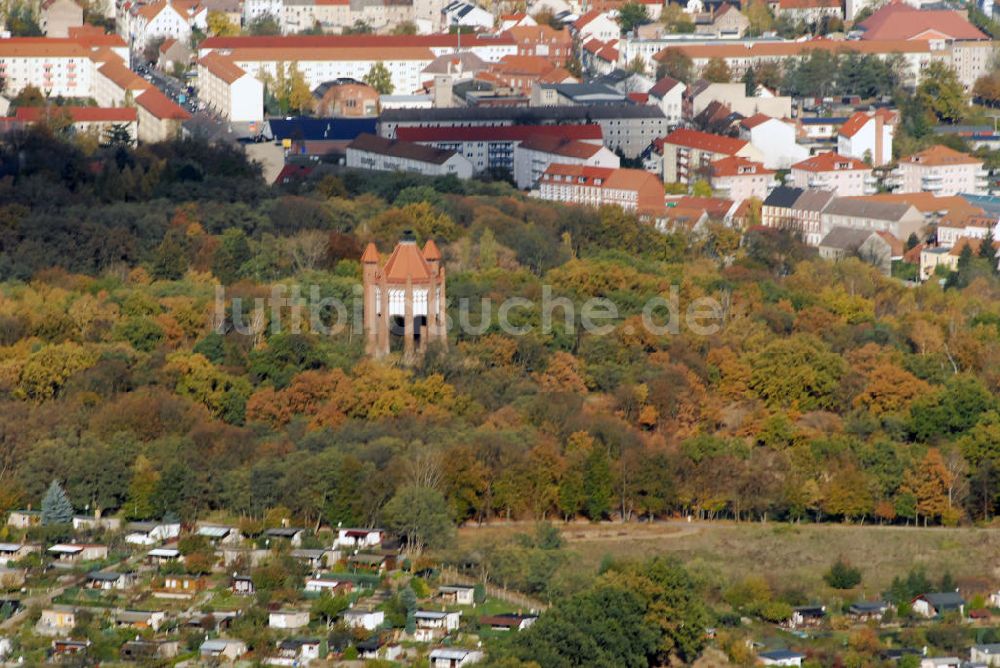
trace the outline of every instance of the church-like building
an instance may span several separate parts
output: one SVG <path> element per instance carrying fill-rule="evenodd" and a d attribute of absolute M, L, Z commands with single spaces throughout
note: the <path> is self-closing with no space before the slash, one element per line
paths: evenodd
<path fill-rule="evenodd" d="M 441 254 L 433 240 L 428 240 L 423 249 L 419 248 L 413 235 L 407 231 L 383 265 L 375 243 L 369 243 L 361 258 L 363 270 L 364 326 L 367 354 L 377 358 L 384 357 L 390 353 L 392 336 L 402 336 L 403 362 L 411 364 L 431 340 L 447 344 L 447 331 L 445 305 L 445 270 L 441 263 Z"/>

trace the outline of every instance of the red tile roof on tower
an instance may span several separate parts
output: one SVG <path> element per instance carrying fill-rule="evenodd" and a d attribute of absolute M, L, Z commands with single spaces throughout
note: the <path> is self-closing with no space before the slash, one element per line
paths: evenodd
<path fill-rule="evenodd" d="M 360 260 L 362 264 L 369 263 L 378 263 L 380 258 L 378 251 L 374 243 L 369 242 Z"/>
<path fill-rule="evenodd" d="M 409 279 L 416 281 L 429 280 L 433 275 L 430 266 L 415 242 L 405 240 L 398 243 L 386 263 L 382 271 L 387 281 L 397 283 L 404 283 Z"/>
<path fill-rule="evenodd" d="M 708 152 L 730 155 L 737 153 L 747 145 L 746 141 L 685 128 L 681 128 L 674 131 L 664 138 L 664 142 L 676 145 Z"/>
<path fill-rule="evenodd" d="M 429 239 L 426 243 L 423 252 L 424 258 L 429 261 L 439 261 L 442 257 L 441 253 L 433 239 Z"/>
<path fill-rule="evenodd" d="M 829 152 L 813 156 L 793 165 L 790 169 L 814 172 L 842 171 L 853 170 L 863 170 L 870 171 L 871 167 L 862 161 L 857 159 L 840 155 L 834 152 Z"/>
<path fill-rule="evenodd" d="M 933 166 L 969 164 L 975 164 L 984 162 L 982 160 L 942 145 L 934 145 L 924 150 L 900 160 L 900 163 L 915 164 Z"/>
<path fill-rule="evenodd" d="M 188 112 L 173 102 L 157 89 L 151 87 L 135 98 L 136 104 L 145 109 L 156 118 L 163 120 L 169 119 L 178 120 L 186 120 L 191 117 Z"/>
<path fill-rule="evenodd" d="M 545 135 L 569 139 L 599 141 L 603 140 L 603 134 L 599 124 L 571 124 L 569 125 L 532 125 L 485 127 L 481 126 L 465 127 L 397 127 L 396 132 L 397 138 L 408 141 L 425 142 L 500 141 L 522 141 L 536 136 Z"/>
<path fill-rule="evenodd" d="M 957 11 L 949 10 L 921 10 L 901 2 L 890 2 L 858 25 L 864 32 L 861 40 L 918 40 L 941 39 L 968 40 L 985 40 L 989 37 L 979 30 Z"/>
<path fill-rule="evenodd" d="M 717 177 L 767 175 L 774 174 L 776 171 L 765 168 L 763 164 L 759 162 L 752 161 L 741 156 L 730 156 L 711 162 L 712 176 Z"/>
<path fill-rule="evenodd" d="M 136 109 L 124 107 L 120 108 L 84 107 L 76 106 L 53 106 L 51 107 L 18 107 L 15 113 L 15 120 L 26 122 L 36 122 L 43 118 L 64 112 L 75 122 L 134 122 L 137 117 Z"/>

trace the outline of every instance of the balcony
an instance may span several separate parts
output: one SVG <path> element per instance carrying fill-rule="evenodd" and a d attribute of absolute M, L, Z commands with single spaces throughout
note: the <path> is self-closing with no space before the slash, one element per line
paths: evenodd
<path fill-rule="evenodd" d="M 875 175 L 869 174 L 864 177 L 864 183 L 867 185 L 877 185 L 879 179 Z"/>
<path fill-rule="evenodd" d="M 889 176 L 893 179 L 900 179 L 904 178 L 904 171 L 900 168 L 896 168 L 889 172 Z"/>
<path fill-rule="evenodd" d="M 929 192 L 936 192 L 942 190 L 943 186 L 941 183 L 933 182 L 925 182 L 921 185 L 923 190 Z"/>
<path fill-rule="evenodd" d="M 976 179 L 987 179 L 990 175 L 990 170 L 980 169 L 975 171 L 975 175 Z"/>
<path fill-rule="evenodd" d="M 878 190 L 877 185 L 873 184 L 866 184 L 864 188 L 864 195 L 872 195 L 877 194 Z"/>
<path fill-rule="evenodd" d="M 818 177 L 813 177 L 808 179 L 808 187 L 811 188 L 824 189 L 830 187 L 830 183 L 829 179 Z"/>
<path fill-rule="evenodd" d="M 924 184 L 931 183 L 941 183 L 943 180 L 943 175 L 939 174 L 927 174 L 921 177 Z"/>

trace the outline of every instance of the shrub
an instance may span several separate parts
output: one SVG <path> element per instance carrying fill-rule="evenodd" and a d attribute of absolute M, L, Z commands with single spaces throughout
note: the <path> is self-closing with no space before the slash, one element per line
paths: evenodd
<path fill-rule="evenodd" d="M 834 588 L 843 590 L 850 589 L 858 585 L 862 580 L 861 571 L 848 563 L 842 559 L 838 559 L 824 576 L 824 581 L 830 586 Z"/>

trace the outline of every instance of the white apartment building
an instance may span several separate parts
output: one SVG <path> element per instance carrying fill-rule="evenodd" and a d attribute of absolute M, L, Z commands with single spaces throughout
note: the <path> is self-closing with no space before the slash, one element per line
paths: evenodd
<path fill-rule="evenodd" d="M 793 122 L 776 118 L 763 114 L 756 114 L 742 120 L 740 124 L 740 137 L 747 141 L 758 150 L 763 157 L 763 165 L 769 169 L 786 169 L 809 156 L 809 150 L 796 142 L 796 128 Z"/>
<path fill-rule="evenodd" d="M 875 167 L 881 166 L 891 162 L 894 132 L 897 116 L 896 112 L 885 109 L 880 109 L 874 112 L 857 111 L 839 129 L 837 137 L 839 154 L 868 162 Z"/>
<path fill-rule="evenodd" d="M 594 39 L 606 42 L 619 39 L 621 35 L 621 28 L 618 22 L 607 13 L 595 9 L 583 14 L 571 27 L 575 38 L 582 44 Z"/>
<path fill-rule="evenodd" d="M 5 83 L 4 94 L 13 96 L 29 85 L 36 87 L 48 96 L 56 96 L 86 98 L 91 96 L 93 86 L 94 66 L 89 49 L 71 39 L 21 38 L 0 39 L 0 77 Z"/>
<path fill-rule="evenodd" d="M 603 145 L 548 135 L 537 135 L 524 140 L 514 146 L 514 167 L 513 174 L 516 185 L 521 189 L 528 189 L 534 186 L 551 164 L 555 163 L 610 168 L 620 168 L 620 157 Z"/>
<path fill-rule="evenodd" d="M 874 193 L 876 189 L 876 182 L 870 166 L 856 159 L 830 152 L 811 157 L 791 166 L 788 184 L 796 188 L 832 190 L 838 197 L 860 196 Z"/>
<path fill-rule="evenodd" d="M 711 162 L 711 187 L 720 196 L 731 200 L 736 203 L 753 198 L 764 201 L 772 189 L 778 185 L 775 179 L 775 171 L 767 168 L 761 162 L 755 162 L 739 156 L 732 156 Z"/>
<path fill-rule="evenodd" d="M 98 66 L 95 71 L 93 96 L 100 106 L 109 107 L 116 107 L 125 106 L 132 103 L 134 99 L 150 88 L 151 84 L 119 61 L 111 60 Z"/>
<path fill-rule="evenodd" d="M 134 7 L 127 27 L 129 40 L 134 51 L 141 52 L 148 43 L 158 38 L 172 38 L 184 42 L 189 42 L 192 32 L 192 25 L 202 29 L 206 28 L 207 11 L 203 8 L 197 8 L 193 4 L 176 2 L 172 0 L 160 0 L 153 3 Z"/>
<path fill-rule="evenodd" d="M 655 83 L 648 91 L 649 102 L 659 107 L 671 126 L 679 124 L 683 117 L 684 94 L 687 87 L 684 83 L 669 77 L 664 77 Z"/>
<path fill-rule="evenodd" d="M 261 81 L 238 66 L 229 59 L 217 53 L 211 53 L 198 61 L 198 89 L 200 100 L 227 120 L 235 122 L 253 122 L 262 121 L 264 116 L 263 110 L 264 87 Z"/>
<path fill-rule="evenodd" d="M 900 160 L 897 168 L 891 173 L 890 182 L 895 187 L 894 192 L 902 193 L 929 192 L 937 196 L 947 196 L 959 194 L 986 194 L 988 189 L 988 172 L 983 169 L 983 161 L 974 157 L 941 145 L 936 145 Z"/>
<path fill-rule="evenodd" d="M 742 78 L 750 66 L 758 67 L 763 64 L 807 57 L 811 51 L 822 50 L 832 52 L 867 54 L 886 59 L 899 54 L 902 58 L 902 82 L 910 88 L 919 84 L 922 73 L 930 62 L 937 60 L 955 69 L 966 88 L 973 86 L 976 79 L 990 71 L 990 59 L 994 50 L 992 41 L 910 40 L 842 40 L 815 39 L 807 41 L 737 41 L 713 44 L 679 44 L 669 46 L 655 55 L 654 64 L 664 57 L 668 49 L 679 50 L 691 59 L 696 77 L 713 58 L 723 59 L 729 67 L 734 81 Z"/>
<path fill-rule="evenodd" d="M 346 165 L 351 168 L 378 171 L 414 172 L 429 176 L 442 176 L 453 175 L 460 179 L 470 179 L 473 174 L 473 166 L 466 157 L 454 151 L 440 149 L 411 142 L 383 138 L 370 134 L 362 134 L 348 145 L 346 151 Z"/>

